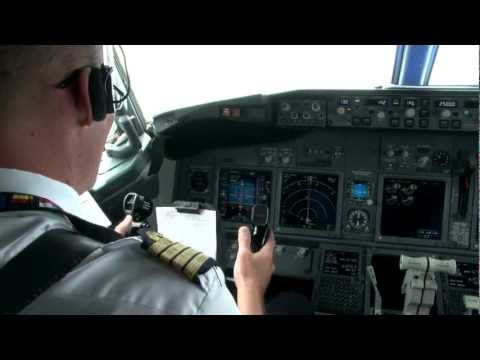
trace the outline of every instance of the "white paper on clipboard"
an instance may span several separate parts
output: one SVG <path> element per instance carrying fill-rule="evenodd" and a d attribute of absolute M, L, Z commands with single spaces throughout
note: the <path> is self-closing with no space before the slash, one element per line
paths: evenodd
<path fill-rule="evenodd" d="M 217 233 L 216 224 L 216 211 L 203 209 L 199 214 L 183 213 L 179 212 L 173 207 L 156 207 L 157 231 L 171 240 L 185 245 L 202 252 L 216 260 Z"/>

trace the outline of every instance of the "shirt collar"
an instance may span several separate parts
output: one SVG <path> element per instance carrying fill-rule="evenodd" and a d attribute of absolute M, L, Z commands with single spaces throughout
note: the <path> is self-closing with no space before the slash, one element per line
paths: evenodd
<path fill-rule="evenodd" d="M 0 168 L 0 192 L 23 193 L 45 198 L 53 202 L 64 211 L 75 216 L 86 219 L 81 203 L 81 199 L 79 195 L 73 188 L 66 184 L 52 179 L 48 177 L 30 172 L 21 170 L 13 169 Z"/>

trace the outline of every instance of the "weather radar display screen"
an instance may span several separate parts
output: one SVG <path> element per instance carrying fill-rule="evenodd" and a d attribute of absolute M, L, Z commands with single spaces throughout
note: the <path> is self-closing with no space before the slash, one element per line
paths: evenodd
<path fill-rule="evenodd" d="M 324 231 L 335 231 L 336 225 L 337 207 L 338 185 L 339 180 L 338 175 L 283 172 L 282 177 L 281 203 L 280 226 L 285 227 Z"/>
<path fill-rule="evenodd" d="M 219 186 L 218 207 L 223 220 L 226 221 L 240 223 L 246 223 L 250 222 L 250 214 L 252 206 L 256 204 L 262 204 L 270 207 L 271 189 L 271 173 L 263 171 L 244 170 L 234 169 L 221 169 L 219 179 Z"/>

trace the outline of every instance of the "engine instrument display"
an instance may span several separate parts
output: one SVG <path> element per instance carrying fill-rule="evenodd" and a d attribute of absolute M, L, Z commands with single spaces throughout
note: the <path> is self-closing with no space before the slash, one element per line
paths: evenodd
<path fill-rule="evenodd" d="M 387 236 L 404 237 L 420 239 L 440 240 L 442 231 L 442 221 L 444 206 L 445 182 L 440 181 L 409 179 L 399 179 L 389 178 L 384 180 L 382 215 L 381 218 L 381 234 Z"/>
<path fill-rule="evenodd" d="M 223 220 L 231 222 L 244 223 L 250 222 L 250 214 L 252 206 L 256 204 L 262 204 L 270 207 L 271 191 L 271 173 L 264 171 L 243 170 L 233 169 L 221 169 L 219 179 L 219 186 L 218 207 Z"/>
<path fill-rule="evenodd" d="M 336 175 L 283 172 L 282 177 L 281 202 L 280 226 L 287 227 L 313 230 L 328 231 L 334 231 L 336 227 L 338 184 L 340 178 Z"/>

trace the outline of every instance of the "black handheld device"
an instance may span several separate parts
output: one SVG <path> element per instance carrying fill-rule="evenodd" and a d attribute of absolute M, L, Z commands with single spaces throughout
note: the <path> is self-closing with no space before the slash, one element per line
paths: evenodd
<path fill-rule="evenodd" d="M 266 205 L 258 204 L 252 207 L 251 211 L 251 215 L 252 235 L 251 248 L 252 252 L 256 252 L 260 250 L 268 240 L 269 230 L 269 226 L 268 222 L 269 218 L 269 209 Z"/>
<path fill-rule="evenodd" d="M 143 196 L 133 192 L 129 193 L 124 197 L 123 206 L 124 213 L 127 215 L 132 215 L 133 220 L 137 222 L 141 221 L 145 221 L 152 213 L 153 209 L 153 202 L 147 199 Z"/>

